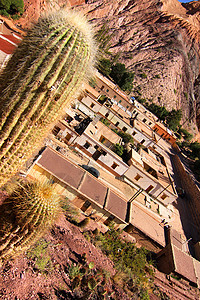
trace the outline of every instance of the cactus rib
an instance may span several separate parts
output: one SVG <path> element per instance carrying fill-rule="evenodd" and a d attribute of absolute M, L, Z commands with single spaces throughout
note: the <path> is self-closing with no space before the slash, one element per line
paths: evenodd
<path fill-rule="evenodd" d="M 66 12 L 62 12 L 53 14 L 41 20 L 32 28 L 18 48 L 0 77 L 2 81 L 0 85 L 1 91 L 3 96 L 0 102 L 0 126 L 1 130 L 0 139 L 0 149 L 1 167 L 0 186 L 4 184 L 13 175 L 17 172 L 24 163 L 40 145 L 41 139 L 45 137 L 53 123 L 59 116 L 70 100 L 78 91 L 83 80 L 87 80 L 92 74 L 92 70 L 95 59 L 95 49 L 91 27 L 84 19 L 73 12 Z M 10 73 L 12 69 L 12 63 L 14 71 Z"/>
<path fill-rule="evenodd" d="M 60 196 L 54 192 L 54 187 L 48 181 L 40 182 L 34 181 L 32 182 L 23 182 L 16 187 L 4 204 L 4 209 L 0 208 L 0 215 L 1 219 L 0 228 L 0 259 L 8 258 L 10 256 L 14 256 L 25 250 L 38 240 L 53 223 L 61 211 L 60 204 Z M 8 213 L 6 218 L 4 212 L 6 206 L 12 206 L 12 217 L 11 219 Z"/>

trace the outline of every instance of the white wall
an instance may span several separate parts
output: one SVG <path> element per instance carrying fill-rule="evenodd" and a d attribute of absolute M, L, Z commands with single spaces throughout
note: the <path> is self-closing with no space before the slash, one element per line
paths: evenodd
<path fill-rule="evenodd" d="M 75 142 L 79 145 L 83 147 L 86 142 L 86 141 L 92 145 L 87 149 L 84 148 L 88 153 L 89 154 L 93 155 L 96 151 L 97 150 L 93 147 L 97 145 L 100 147 L 107 153 L 104 157 L 102 154 L 96 162 L 100 161 L 106 165 L 109 168 L 114 171 L 120 176 L 122 176 L 128 169 L 129 168 L 127 164 L 124 163 L 120 157 L 103 145 L 104 144 L 99 143 L 83 133 L 80 137 L 77 138 Z M 114 169 L 110 166 L 114 165 L 112 164 L 115 163 L 119 165 Z"/>
<path fill-rule="evenodd" d="M 99 111 L 101 107 L 101 105 L 97 102 L 93 100 L 93 99 L 88 96 L 84 97 L 81 101 L 83 103 L 88 107 L 94 112 L 96 113 L 99 112 Z M 94 105 L 92 108 L 91 105 L 94 104 Z"/>
<path fill-rule="evenodd" d="M 153 176 L 145 174 L 145 171 L 140 170 L 140 169 L 135 166 L 130 166 L 129 168 L 124 175 L 124 177 L 129 179 L 130 180 L 135 184 L 141 188 L 145 190 L 151 185 L 153 186 L 153 189 L 148 193 L 156 198 L 158 195 L 158 200 L 164 204 L 167 205 L 170 203 L 172 203 L 177 197 L 177 196 L 164 189 L 166 189 L 155 179 L 154 181 Z M 164 192 L 167 196 L 164 200 L 161 198 Z M 142 176 L 141 177 L 138 181 L 134 178 L 138 175 Z"/>

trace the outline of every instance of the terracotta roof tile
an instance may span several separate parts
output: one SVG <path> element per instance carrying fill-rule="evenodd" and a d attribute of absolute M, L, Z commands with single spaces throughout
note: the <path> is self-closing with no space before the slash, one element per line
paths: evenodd
<path fill-rule="evenodd" d="M 16 47 L 16 46 L 1 38 L 0 39 L 0 50 L 5 53 L 8 54 L 12 54 L 14 51 Z"/>

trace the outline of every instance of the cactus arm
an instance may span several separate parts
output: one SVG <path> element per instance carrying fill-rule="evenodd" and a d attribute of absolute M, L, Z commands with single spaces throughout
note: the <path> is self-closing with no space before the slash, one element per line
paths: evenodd
<path fill-rule="evenodd" d="M 11 71 L 12 63 L 12 58 L 7 68 L 0 77 L 4 82 L 1 84 L 3 97 L 0 104 L 0 124 L 1 128 L 0 145 L 1 172 L 0 179 L 0 185 L 4 184 L 23 164 L 31 155 L 40 144 L 42 138 L 46 136 L 51 125 L 63 111 L 67 104 L 80 87 L 81 83 L 88 75 L 88 69 L 90 70 L 94 62 L 94 56 L 92 36 L 90 29 L 85 29 L 88 25 L 74 20 L 74 15 L 69 15 L 52 16 L 40 21 L 32 30 L 13 56 L 13 75 L 8 79 L 8 71 Z M 28 56 L 22 59 L 25 50 L 28 50 Z M 38 47 L 39 40 L 42 46 Z M 11 85 L 7 88 L 6 83 Z"/>
<path fill-rule="evenodd" d="M 20 99 L 15 103 L 13 109 L 8 110 L 10 111 L 6 115 L 2 120 L 3 121 L 4 119 L 4 124 L 1 128 L 2 132 L 0 139 L 1 143 L 8 137 L 10 132 L 17 122 L 23 122 L 23 117 L 26 118 L 26 114 L 25 113 L 23 114 L 24 110 L 30 110 L 33 106 L 35 110 L 37 108 L 36 104 L 37 104 L 36 100 L 34 97 L 38 90 L 40 84 L 45 78 L 48 74 L 52 67 L 55 63 L 56 59 L 56 55 L 60 54 L 63 48 L 70 39 L 72 36 L 73 32 L 71 32 L 62 42 L 57 49 L 56 53 L 51 58 L 51 60 L 47 59 L 49 55 L 45 54 L 45 55 L 42 62 L 48 67 L 44 68 L 42 68 L 41 64 L 39 64 L 37 69 L 31 74 L 28 76 L 32 76 L 32 87 L 30 87 L 30 83 L 29 81 L 26 85 L 26 90 L 22 93 L 16 91 L 16 94 L 19 94 L 18 98 Z M 36 75 L 35 77 L 35 72 L 37 72 L 38 71 L 37 77 Z M 42 71 L 40 72 L 37 70 L 41 69 Z M 13 104 L 14 103 L 13 99 L 11 99 Z M 20 117 L 21 113 L 22 115 L 21 120 Z"/>
<path fill-rule="evenodd" d="M 65 92 L 60 88 L 62 92 L 61 96 L 58 102 L 55 102 L 55 111 L 52 107 L 52 102 L 50 103 L 50 107 L 46 114 L 40 113 L 44 116 L 40 119 L 36 121 L 38 122 L 38 121 L 42 122 L 44 126 L 43 127 L 39 126 L 39 128 L 33 125 L 30 126 L 29 137 L 26 141 L 26 138 L 23 139 L 23 143 L 21 145 L 24 143 L 27 145 L 23 147 L 21 149 L 20 155 L 18 151 L 18 162 L 24 163 L 26 159 L 24 160 L 20 157 L 25 154 L 24 151 L 30 151 L 35 144 L 36 146 L 38 142 L 44 134 L 45 129 L 47 125 L 46 124 L 50 124 L 51 122 L 56 120 L 58 114 L 57 114 L 60 108 L 59 106 L 63 107 L 66 101 L 66 98 L 70 100 L 70 95 L 73 91 L 73 86 L 79 82 L 77 81 L 82 82 L 81 81 L 84 76 L 84 64 L 81 71 L 79 76 L 74 76 L 73 79 L 69 85 L 67 90 Z M 9 168 L 5 165 L 4 164 L 3 168 L 9 170 L 10 168 L 10 173 L 8 174 L 14 174 L 16 171 L 14 162 L 16 160 L 15 156 L 13 160 L 7 159 L 7 165 L 11 165 L 13 166 Z M 83 57 L 87 56 L 87 53 L 88 49 L 84 49 L 83 56 Z M 6 175 L 3 170 L 2 168 L 1 170 L 2 178 Z M 63 81 L 67 80 L 64 78 L 61 86 L 65 86 L 65 82 Z M 15 143 L 15 147 L 17 147 L 18 143 Z M 33 142 L 32 144 L 30 140 L 30 138 Z M 69 75 L 68 73 L 66 77 Z M 77 61 L 76 64 L 78 63 Z M 40 111 L 39 109 L 38 112 Z"/>

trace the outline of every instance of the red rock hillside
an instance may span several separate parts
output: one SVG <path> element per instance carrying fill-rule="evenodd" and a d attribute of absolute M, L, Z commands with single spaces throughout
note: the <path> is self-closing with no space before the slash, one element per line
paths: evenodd
<path fill-rule="evenodd" d="M 189 130 L 195 133 L 196 129 L 196 119 L 200 129 L 200 101 L 199 94 L 200 84 L 199 67 L 200 49 L 199 45 L 200 41 L 200 1 L 194 1 L 186 4 L 182 4 L 177 0 L 96 0 L 67 0 L 69 1 L 59 0 L 50 1 L 44 0 L 24 0 L 25 4 L 25 10 L 24 17 L 20 20 L 20 24 L 25 28 L 32 21 L 37 19 L 40 15 L 50 10 L 65 6 L 73 6 L 79 4 L 77 8 L 83 10 L 98 27 L 108 21 L 110 33 L 113 33 L 112 44 L 112 53 L 120 53 L 120 61 L 126 64 L 135 74 L 133 95 L 139 92 L 141 97 L 159 104 L 164 105 L 169 109 L 174 108 L 181 108 L 183 113 L 183 119 Z"/>

